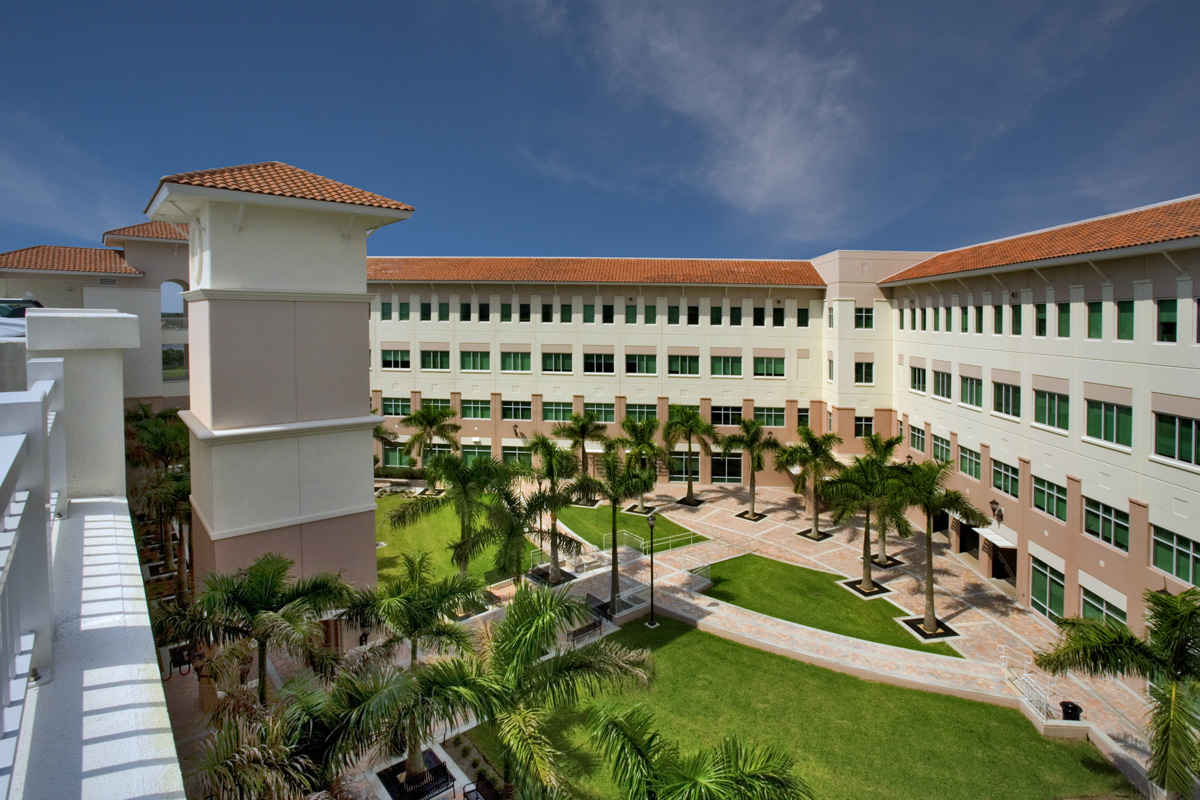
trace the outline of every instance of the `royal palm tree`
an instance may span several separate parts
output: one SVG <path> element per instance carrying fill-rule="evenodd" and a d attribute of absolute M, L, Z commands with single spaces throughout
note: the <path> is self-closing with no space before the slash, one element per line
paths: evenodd
<path fill-rule="evenodd" d="M 557 649 L 559 635 L 593 618 L 585 603 L 561 590 L 520 585 L 502 621 L 485 627 L 477 651 L 460 657 L 462 674 L 475 676 L 480 686 L 487 685 L 492 691 L 482 718 L 491 726 L 500 748 L 504 798 L 514 798 L 518 789 L 533 791 L 560 786 L 559 755 L 546 734 L 555 711 L 576 706 L 582 701 L 598 693 L 631 683 L 645 684 L 649 679 L 650 656 L 646 650 L 631 650 L 603 639 L 578 648 Z"/>
<path fill-rule="evenodd" d="M 528 445 L 531 454 L 539 460 L 534 473 L 538 481 L 538 488 L 529 501 L 529 505 L 550 516 L 550 527 L 546 538 L 550 548 L 550 583 L 555 586 L 562 576 L 559 561 L 559 547 L 566 539 L 573 543 L 577 553 L 578 541 L 560 535 L 557 524 L 559 512 L 572 504 L 581 491 L 578 483 L 579 463 L 572 451 L 561 449 L 555 441 L 539 432 L 530 437 Z"/>
<path fill-rule="evenodd" d="M 820 501 L 827 478 L 841 472 L 842 466 L 835 455 L 835 448 L 844 442 L 835 432 L 819 435 L 806 425 L 801 425 L 797 431 L 799 439 L 796 443 L 784 446 L 774 454 L 774 463 L 777 470 L 784 472 L 792 479 L 794 493 L 807 495 L 808 507 L 812 521 L 811 537 L 817 538 L 819 534 Z"/>
<path fill-rule="evenodd" d="M 179 420 L 176 410 L 170 409 L 138 422 L 134 425 L 136 442 L 135 452 L 141 454 L 142 463 L 165 472 L 188 458 L 190 434 L 186 426 Z"/>
<path fill-rule="evenodd" d="M 765 454 L 769 452 L 773 453 L 780 448 L 780 443 L 772 436 L 764 434 L 764 425 L 760 420 L 743 418 L 738 421 L 739 432 L 722 437 L 721 444 L 722 453 L 726 455 L 734 450 L 740 450 L 745 458 L 749 458 L 750 474 L 750 500 L 749 517 L 752 521 L 760 518 L 755 511 L 756 491 L 756 473 L 765 469 Z"/>
<path fill-rule="evenodd" d="M 295 562 L 277 553 L 266 553 L 248 567 L 230 573 L 214 572 L 205 577 L 205 588 L 193 605 L 166 604 L 152 615 L 152 625 L 158 642 L 192 641 L 205 646 L 221 646 L 247 639 L 257 646 L 258 698 L 260 704 L 266 704 L 267 656 L 269 650 L 276 649 L 312 663 L 320 663 L 327 655 L 321 618 L 327 612 L 344 606 L 350 589 L 338 574 L 319 572 L 293 580 L 288 576 Z"/>
<path fill-rule="evenodd" d="M 937 632 L 935 604 L 932 530 L 934 517 L 944 513 L 953 514 L 966 524 L 979 527 L 987 526 L 990 522 L 987 516 L 974 507 L 962 492 L 948 489 L 947 485 L 954 470 L 949 463 L 930 460 L 906 468 L 906 501 L 922 509 L 926 520 L 926 532 L 925 557 L 926 562 L 924 631 L 931 635 Z"/>
<path fill-rule="evenodd" d="M 190 499 L 190 472 L 173 473 L 173 497 L 170 510 L 173 521 L 179 532 L 175 562 L 176 578 L 176 597 L 181 602 L 187 602 L 186 594 L 188 589 L 188 569 L 190 549 L 191 510 Z"/>
<path fill-rule="evenodd" d="M 438 438 L 447 444 L 451 452 L 457 452 L 460 448 L 456 437 L 461 428 L 459 424 L 452 422 L 456 415 L 453 409 L 423 403 L 421 407 L 401 419 L 401 424 L 415 430 L 403 447 L 404 454 L 418 460 L 418 466 L 426 468 L 425 455 Z M 436 481 L 431 481 L 429 485 L 431 489 L 436 488 Z"/>
<path fill-rule="evenodd" d="M 604 497 L 611 505 L 611 559 L 610 613 L 616 613 L 616 601 L 620 592 L 619 579 L 617 515 L 623 502 L 654 488 L 654 476 L 652 472 L 624 459 L 616 451 L 609 450 L 602 455 L 598 464 L 599 478 L 584 477 L 582 481 L 586 487 Z"/>
<path fill-rule="evenodd" d="M 657 417 L 640 420 L 627 416 L 622 419 L 621 428 L 625 435 L 616 440 L 617 444 L 625 450 L 628 458 L 657 475 L 659 466 L 667 456 L 666 450 L 655 441 L 660 425 Z M 646 513 L 644 493 L 638 495 L 638 513 Z"/>
<path fill-rule="evenodd" d="M 872 513 L 876 515 L 884 529 L 891 523 L 902 530 L 907 523 L 901 504 L 897 502 L 896 494 L 903 486 L 903 478 L 898 471 L 899 467 L 890 463 L 891 455 L 901 442 L 900 436 L 884 440 L 879 433 L 863 437 L 866 455 L 854 457 L 853 465 L 825 484 L 826 494 L 834 503 L 836 520 L 845 522 L 860 512 L 864 514 L 862 591 L 867 594 L 875 591 L 872 573 L 871 528 Z"/>
<path fill-rule="evenodd" d="M 612 764 L 612 779 L 628 800 L 809 800 L 812 796 L 805 782 L 795 774 L 795 760 L 790 754 L 776 747 L 753 747 L 734 737 L 725 739 L 723 743 L 686 757 L 681 754 L 677 745 L 664 739 L 653 727 L 653 716 L 645 704 L 639 703 L 620 711 L 611 711 L 597 705 L 588 714 L 588 726 L 591 740 Z"/>
<path fill-rule="evenodd" d="M 608 441 L 607 430 L 607 425 L 598 421 L 593 413 L 573 414 L 569 421 L 558 423 L 552 429 L 552 434 L 568 440 L 573 448 L 578 447 L 580 471 L 583 476 L 587 476 L 589 472 L 586 445 L 589 441 L 602 443 Z"/>
<path fill-rule="evenodd" d="M 1080 617 L 1059 619 L 1060 637 L 1051 651 L 1035 653 L 1035 664 L 1054 675 L 1076 670 L 1090 676 L 1138 676 L 1151 682 L 1148 689 L 1151 705 L 1148 727 L 1150 754 L 1147 776 L 1175 798 L 1192 796 L 1200 755 L 1200 589 L 1190 588 L 1175 596 L 1148 589 L 1143 596 L 1147 605 L 1145 638 L 1139 638 L 1126 624 L 1112 620 Z"/>
<path fill-rule="evenodd" d="M 713 446 L 719 443 L 720 438 L 714 426 L 703 418 L 697 409 L 688 406 L 672 405 L 670 409 L 670 418 L 663 428 L 663 435 L 667 450 L 674 452 L 674 447 L 681 439 L 687 442 L 686 470 L 687 486 L 686 498 L 679 502 L 693 507 L 699 504 L 694 497 L 692 465 L 693 443 L 698 444 L 701 454 L 706 457 L 711 456 Z"/>

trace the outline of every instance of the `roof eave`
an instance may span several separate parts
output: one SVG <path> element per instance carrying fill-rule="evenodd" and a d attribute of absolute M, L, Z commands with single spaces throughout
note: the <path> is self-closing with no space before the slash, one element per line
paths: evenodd
<path fill-rule="evenodd" d="M 103 244 L 106 246 L 118 245 L 127 241 L 143 241 L 167 243 L 182 244 L 188 244 L 186 239 L 160 237 L 134 236 L 128 235 L 111 235 L 106 233 L 103 238 Z"/>
<path fill-rule="evenodd" d="M 66 274 L 105 277 L 119 277 L 132 278 L 145 277 L 145 273 L 139 270 L 135 273 L 123 272 L 115 272 L 84 270 L 56 269 L 28 268 L 5 266 L 0 266 L 0 272 L 18 272 L 24 274 L 30 273 L 43 274 Z"/>
<path fill-rule="evenodd" d="M 599 284 L 656 286 L 671 287 L 690 287 L 699 286 L 721 288 L 742 288 L 749 287 L 772 288 L 826 289 L 828 284 L 786 283 L 769 282 L 765 283 L 718 283 L 698 281 L 690 283 L 674 282 L 660 282 L 629 280 L 563 280 L 559 279 L 545 280 L 474 279 L 464 278 L 442 279 L 425 277 L 399 278 L 381 278 L 368 275 L 367 282 L 396 283 L 465 283 L 491 285 L 532 284 L 554 284 L 592 286 Z"/>
<path fill-rule="evenodd" d="M 329 213 L 336 207 L 346 213 L 367 217 L 380 218 L 380 226 L 407 219 L 413 214 L 413 209 L 396 209 L 340 202 L 288 197 L 263 193 L 170 183 L 160 181 L 154 195 L 144 211 L 152 220 L 181 223 L 194 221 L 183 211 L 176 207 L 167 208 L 167 201 L 173 199 L 195 202 L 195 200 L 252 204 Z"/>

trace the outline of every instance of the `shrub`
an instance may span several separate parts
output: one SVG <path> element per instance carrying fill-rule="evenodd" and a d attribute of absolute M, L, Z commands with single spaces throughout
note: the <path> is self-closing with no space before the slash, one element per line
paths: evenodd
<path fill-rule="evenodd" d="M 421 480 L 425 478 L 425 470 L 422 468 L 404 467 L 377 467 L 373 470 L 375 478 L 392 479 L 414 479 Z"/>

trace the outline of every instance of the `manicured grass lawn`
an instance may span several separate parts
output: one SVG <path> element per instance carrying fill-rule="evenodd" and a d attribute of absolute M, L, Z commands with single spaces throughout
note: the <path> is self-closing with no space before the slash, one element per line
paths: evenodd
<path fill-rule="evenodd" d="M 572 531 L 597 547 L 603 547 L 604 536 L 612 531 L 611 506 L 602 505 L 595 508 L 587 508 L 575 506 L 562 510 L 557 517 Z M 660 552 L 704 540 L 705 538 L 658 514 L 655 529 L 655 552 Z M 616 529 L 628 531 L 648 541 L 649 531 L 645 516 L 618 511 Z M 674 536 L 682 537 L 663 547 L 663 541 Z"/>
<path fill-rule="evenodd" d="M 634 621 L 613 637 L 629 647 L 649 647 L 655 653 L 656 675 L 649 690 L 635 689 L 615 701 L 622 705 L 643 701 L 655 712 L 658 729 L 687 753 L 719 743 L 725 735 L 738 735 L 750 742 L 782 746 L 797 759 L 797 769 L 820 800 L 964 798 L 1003 800 L 1035 800 L 1103 794 L 1138 795 L 1089 743 L 1046 739 L 1016 710 L 862 680 L 740 645 L 666 619 L 653 631 Z M 586 800 L 616 800 L 621 796 L 609 779 L 610 769 L 587 743 L 580 713 L 568 713 L 557 719 L 553 739 L 563 753 L 572 784 L 567 794 Z M 488 736 L 473 736 L 490 756 L 495 749 Z"/>
<path fill-rule="evenodd" d="M 422 551 L 431 553 L 436 577 L 445 577 L 457 573 L 457 567 L 451 560 L 448 546 L 459 538 L 459 522 L 452 509 L 447 507 L 407 528 L 393 529 L 386 520 L 387 513 L 404 499 L 400 494 L 377 499 L 376 524 L 376 539 L 387 543 L 386 547 L 377 550 L 379 580 L 384 580 L 398 576 L 401 563 L 400 553 Z M 488 548 L 485 552 L 470 561 L 468 573 L 480 577 L 490 584 L 511 576 L 496 571 L 493 566 L 494 548 Z M 531 543 L 527 543 L 527 552 L 535 549 Z"/>
<path fill-rule="evenodd" d="M 962 656 L 947 644 L 939 642 L 924 644 L 902 628 L 895 618 L 911 616 L 883 598 L 862 600 L 836 583 L 841 577 L 749 554 L 711 565 L 711 576 L 714 586 L 704 594 L 714 598 L 781 619 L 832 632 L 889 645 L 957 657 Z"/>

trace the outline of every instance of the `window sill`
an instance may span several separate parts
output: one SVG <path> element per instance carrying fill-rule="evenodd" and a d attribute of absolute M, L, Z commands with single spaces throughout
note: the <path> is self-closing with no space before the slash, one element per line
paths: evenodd
<path fill-rule="evenodd" d="M 557 376 L 568 375 L 573 375 L 573 372 L 553 371 L 543 370 L 542 374 L 547 375 L 553 375 Z"/>
<path fill-rule="evenodd" d="M 1178 469 L 1195 474 L 1200 475 L 1200 467 L 1191 463 L 1167 458 L 1156 454 L 1152 454 L 1148 457 L 1150 461 Z"/>
<path fill-rule="evenodd" d="M 533 374 L 531 370 L 520 371 L 514 370 L 501 370 L 501 374 L 513 374 L 528 375 Z"/>
<path fill-rule="evenodd" d="M 1044 423 L 1033 422 L 1030 424 L 1032 429 L 1043 431 L 1065 437 L 1069 437 L 1069 430 L 1065 430 L 1054 426 L 1048 425 Z"/>
<path fill-rule="evenodd" d="M 702 377 L 698 374 L 669 373 L 667 377 L 686 378 L 699 378 Z"/>
<path fill-rule="evenodd" d="M 1128 557 L 1129 553 L 1128 549 L 1123 549 L 1119 546 L 1105 541 L 1095 534 L 1085 529 L 1080 532 L 1104 547 L 1122 556 Z"/>
<path fill-rule="evenodd" d="M 910 393 L 915 394 L 922 396 L 926 396 L 927 392 L 910 388 Z"/>
<path fill-rule="evenodd" d="M 876 384 L 872 383 L 855 383 L 854 385 L 855 387 L 870 388 L 874 388 Z"/>
<path fill-rule="evenodd" d="M 760 375 L 756 375 L 752 376 L 757 379 L 780 380 L 786 380 L 786 376 Z"/>
<path fill-rule="evenodd" d="M 714 374 L 709 377 L 716 379 L 734 379 L 736 380 L 744 378 L 742 375 L 718 375 Z"/>
<path fill-rule="evenodd" d="M 653 378 L 658 377 L 658 373 L 629 373 L 625 373 L 625 377 L 633 378 L 637 377 L 648 378 Z"/>
<path fill-rule="evenodd" d="M 990 415 L 999 419 L 1020 424 L 1021 419 L 1017 416 L 1014 416 L 995 411 L 991 411 Z"/>
<path fill-rule="evenodd" d="M 983 411 L 983 406 L 975 406 L 970 404 L 964 403 L 960 401 L 958 405 L 963 408 L 979 412 Z"/>
<path fill-rule="evenodd" d="M 935 394 L 930 395 L 931 399 L 945 403 L 949 405 L 953 405 L 953 401 L 951 397 L 946 397 Z"/>
<path fill-rule="evenodd" d="M 421 372 L 426 373 L 424 372 L 445 373 L 451 373 L 451 369 L 421 368 Z"/>
<path fill-rule="evenodd" d="M 465 417 L 461 417 L 464 421 L 468 420 L 473 421 L 490 421 L 491 417 Z"/>
<path fill-rule="evenodd" d="M 591 372 L 585 371 L 583 374 L 586 376 L 613 376 L 616 374 L 612 372 Z"/>
<path fill-rule="evenodd" d="M 1081 439 L 1083 442 L 1117 452 L 1132 455 L 1132 450 L 1131 446 L 1126 446 L 1085 435 Z"/>
<path fill-rule="evenodd" d="M 490 368 L 485 370 L 470 369 L 462 369 L 459 371 L 463 373 L 474 374 L 487 374 L 491 372 Z"/>
<path fill-rule="evenodd" d="M 411 368 L 397 368 L 381 367 L 381 371 L 386 372 L 412 372 Z"/>

